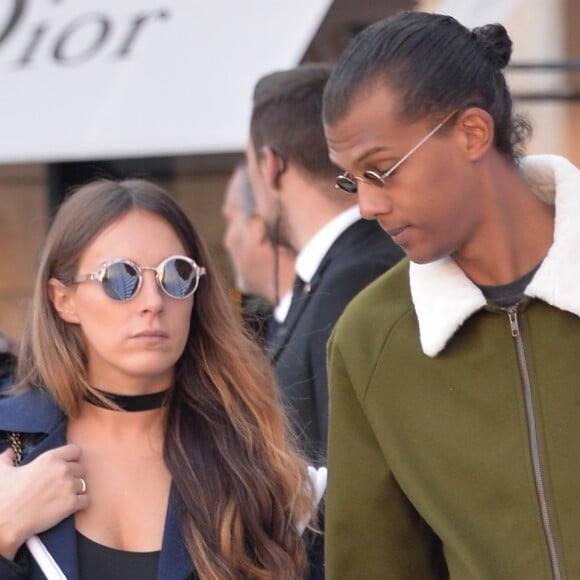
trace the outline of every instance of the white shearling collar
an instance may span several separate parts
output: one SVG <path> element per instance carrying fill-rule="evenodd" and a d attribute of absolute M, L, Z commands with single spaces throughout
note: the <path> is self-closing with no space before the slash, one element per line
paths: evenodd
<path fill-rule="evenodd" d="M 565 158 L 553 155 L 539 155 L 522 158 L 520 168 L 535 194 L 544 201 L 555 205 L 555 222 L 554 241 L 543 262 L 526 289 L 525 294 L 542 300 L 558 308 L 580 316 L 580 171 Z M 464 273 L 451 257 L 447 257 L 428 264 L 410 263 L 410 289 L 418 320 L 422 349 L 426 355 L 433 357 L 440 353 L 450 339 L 467 318 L 486 304 L 486 300 L 480 290 Z"/>

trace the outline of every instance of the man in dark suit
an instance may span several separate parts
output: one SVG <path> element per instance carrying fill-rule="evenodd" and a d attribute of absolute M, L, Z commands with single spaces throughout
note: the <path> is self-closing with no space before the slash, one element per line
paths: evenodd
<path fill-rule="evenodd" d="M 275 369 L 283 400 L 304 451 L 315 464 L 325 464 L 328 416 L 328 395 L 326 361 L 326 344 L 333 326 L 347 304 L 357 293 L 401 258 L 402 252 L 375 222 L 361 220 L 356 197 L 335 188 L 337 168 L 330 162 L 321 117 L 322 93 L 331 70 L 326 64 L 311 64 L 266 75 L 256 84 L 247 154 L 249 172 L 259 211 L 274 243 L 293 248 L 298 254 L 296 264 L 297 277 L 292 301 L 284 322 L 269 346 L 269 354 Z"/>

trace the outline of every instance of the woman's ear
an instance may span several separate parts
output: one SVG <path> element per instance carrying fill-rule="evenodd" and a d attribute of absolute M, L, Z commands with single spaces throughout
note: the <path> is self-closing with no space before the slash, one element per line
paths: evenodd
<path fill-rule="evenodd" d="M 457 124 L 460 130 L 464 149 L 468 157 L 472 161 L 476 161 L 480 159 L 492 148 L 494 140 L 494 121 L 487 111 L 477 107 L 470 107 L 461 114 Z"/>
<path fill-rule="evenodd" d="M 278 191 L 280 188 L 280 178 L 286 168 L 286 162 L 276 153 L 272 147 L 268 145 L 263 145 L 260 151 L 261 155 L 260 163 L 262 166 L 262 171 L 268 188 L 274 191 Z"/>
<path fill-rule="evenodd" d="M 48 282 L 48 292 L 51 302 L 61 318 L 66 322 L 76 324 L 80 323 L 76 311 L 74 298 L 71 289 L 55 278 L 50 278 Z"/>

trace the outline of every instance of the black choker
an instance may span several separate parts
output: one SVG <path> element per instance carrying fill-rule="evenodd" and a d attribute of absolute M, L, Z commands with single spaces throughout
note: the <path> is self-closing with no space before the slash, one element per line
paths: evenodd
<path fill-rule="evenodd" d="M 145 411 L 160 408 L 167 402 L 170 389 L 165 390 L 157 393 L 140 395 L 121 395 L 104 391 L 93 387 L 96 391 L 106 399 L 118 406 L 124 411 L 131 412 Z M 108 406 L 91 393 L 86 393 L 85 400 L 94 405 L 104 408 L 109 408 Z"/>

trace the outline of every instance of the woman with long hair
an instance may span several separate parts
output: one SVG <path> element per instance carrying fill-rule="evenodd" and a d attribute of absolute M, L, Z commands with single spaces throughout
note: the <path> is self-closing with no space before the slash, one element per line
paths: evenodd
<path fill-rule="evenodd" d="M 314 494 L 306 465 L 287 436 L 287 429 L 268 362 L 244 332 L 200 237 L 170 194 L 144 180 L 102 181 L 84 186 L 66 200 L 54 219 L 41 255 L 30 317 L 19 357 L 19 382 L 14 395 L 0 401 L 0 548 L 0 578 L 35 579 L 43 577 L 24 542 L 37 534 L 68 579 L 168 579 L 189 577 L 215 580 L 304 578 L 307 560 L 300 526 L 312 516 Z"/>

